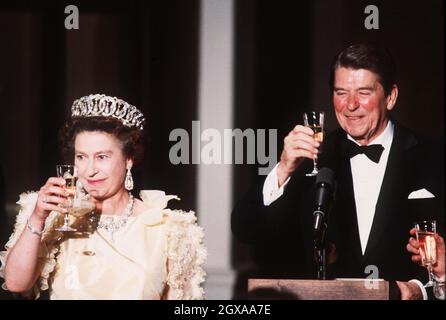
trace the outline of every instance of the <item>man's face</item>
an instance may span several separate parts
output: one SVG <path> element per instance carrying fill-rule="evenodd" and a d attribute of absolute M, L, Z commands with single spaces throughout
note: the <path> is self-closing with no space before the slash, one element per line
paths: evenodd
<path fill-rule="evenodd" d="M 341 127 L 361 145 L 366 145 L 383 132 L 387 124 L 388 118 L 388 113 L 394 106 L 397 96 L 398 89 L 395 85 L 389 95 L 385 97 L 384 88 L 378 80 L 378 76 L 374 73 L 365 69 L 353 69 L 341 67 L 336 70 L 335 74 L 333 96 L 333 102 L 337 119 Z"/>

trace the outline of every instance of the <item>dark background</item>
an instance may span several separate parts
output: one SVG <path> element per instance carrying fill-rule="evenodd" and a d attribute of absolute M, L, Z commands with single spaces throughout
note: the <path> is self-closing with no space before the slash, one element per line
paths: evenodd
<path fill-rule="evenodd" d="M 182 209 L 196 209 L 196 165 L 173 166 L 169 163 L 168 152 L 172 144 L 167 138 L 173 128 L 183 128 L 190 132 L 192 120 L 199 120 L 197 111 L 199 55 L 200 0 L 160 1 L 109 1 L 18 1 L 0 4 L 0 68 L 1 152 L 0 197 L 10 212 L 22 191 L 39 189 L 48 177 L 55 175 L 55 166 L 60 160 L 57 142 L 57 133 L 74 99 L 92 93 L 103 93 L 119 97 L 140 108 L 149 120 L 145 130 L 148 137 L 145 162 L 134 174 L 137 189 L 160 189 L 180 196 Z M 400 93 L 395 111 L 395 119 L 418 132 L 433 137 L 444 137 L 444 5 L 442 0 L 428 0 L 412 4 L 406 1 L 310 0 L 295 1 L 271 0 L 240 0 L 234 2 L 234 128 L 278 128 L 278 155 L 283 138 L 294 125 L 301 122 L 302 109 L 319 108 L 328 112 L 328 129 L 336 128 L 328 85 L 329 66 L 334 55 L 351 43 L 362 41 L 376 41 L 388 46 L 398 62 Z M 255 165 L 234 165 L 233 196 L 235 202 L 253 185 L 258 175 Z M 242 271 L 250 266 L 249 248 L 233 241 L 233 266 Z M 64 29 L 65 5 L 77 5 L 80 11 L 80 30 Z M 364 8 L 371 3 L 379 8 L 379 30 L 365 30 L 364 25 Z M 3 220 L 0 241 L 4 242 L 10 233 L 12 218 L 7 219 L 2 209 Z"/>

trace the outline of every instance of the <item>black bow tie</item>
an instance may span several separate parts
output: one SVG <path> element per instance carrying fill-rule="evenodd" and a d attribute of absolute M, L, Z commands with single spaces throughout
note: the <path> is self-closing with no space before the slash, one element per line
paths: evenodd
<path fill-rule="evenodd" d="M 376 163 L 380 162 L 379 161 L 384 148 L 382 145 L 378 144 L 374 144 L 366 146 L 361 146 L 348 139 L 347 138 L 348 143 L 348 147 L 347 148 L 349 157 L 351 158 L 359 154 L 364 154 L 372 161 Z"/>

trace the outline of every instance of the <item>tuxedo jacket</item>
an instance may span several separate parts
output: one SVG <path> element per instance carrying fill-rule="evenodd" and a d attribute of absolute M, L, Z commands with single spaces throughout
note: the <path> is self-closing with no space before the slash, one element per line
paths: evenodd
<path fill-rule="evenodd" d="M 361 250 L 350 163 L 346 148 L 347 135 L 343 130 L 339 129 L 329 134 L 323 143 L 319 160 L 319 167 L 329 167 L 334 171 L 335 181 L 334 199 L 326 221 L 328 226 L 326 238 L 328 243 L 335 246 L 330 255 L 333 259 L 327 266 L 327 278 L 362 278 L 371 276 L 388 280 L 408 280 L 416 278 L 424 281 L 427 274 L 425 269 L 414 264 L 406 248 L 413 222 L 428 219 L 436 219 L 441 234 L 444 230 L 443 145 L 419 138 L 402 126 L 395 124 L 394 135 L 370 233 L 364 255 Z M 264 206 L 262 193 L 264 178 L 260 179 L 255 188 L 238 202 L 232 213 L 231 220 L 232 231 L 239 240 L 253 245 L 258 276 L 276 278 L 316 278 L 313 237 L 313 212 L 315 208 L 315 178 L 304 175 L 312 170 L 312 160 L 305 160 L 293 174 L 282 196 L 268 206 Z M 424 188 L 434 195 L 434 198 L 416 199 L 409 199 L 409 194 Z"/>

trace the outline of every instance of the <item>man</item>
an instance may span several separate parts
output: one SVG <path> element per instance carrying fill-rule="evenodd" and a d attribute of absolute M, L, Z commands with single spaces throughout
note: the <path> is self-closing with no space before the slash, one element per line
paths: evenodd
<path fill-rule="evenodd" d="M 232 229 L 236 237 L 245 242 L 255 245 L 255 258 L 260 270 L 255 276 L 279 278 L 315 278 L 315 269 L 313 243 L 313 212 L 315 208 L 314 178 L 304 176 L 311 171 L 312 161 L 321 149 L 318 161 L 320 168 L 327 167 L 334 171 L 336 184 L 335 199 L 326 222 L 328 226 L 327 239 L 329 253 L 327 259 L 327 276 L 331 278 L 358 278 L 371 277 L 405 281 L 416 279 L 424 280 L 426 272 L 422 268 L 411 263 L 410 255 L 405 249 L 407 231 L 411 229 L 414 221 L 437 217 L 442 227 L 443 206 L 442 155 L 434 145 L 419 138 L 390 118 L 390 112 L 395 106 L 398 96 L 395 64 L 387 50 L 373 44 L 357 44 L 347 48 L 337 56 L 332 66 L 330 84 L 332 90 L 334 110 L 341 128 L 327 135 L 321 147 L 315 140 L 311 129 L 298 125 L 286 136 L 280 161 L 264 181 L 238 203 L 232 214 Z M 420 298 L 423 293 L 421 282 L 415 280 L 399 284 L 403 298 Z"/>

